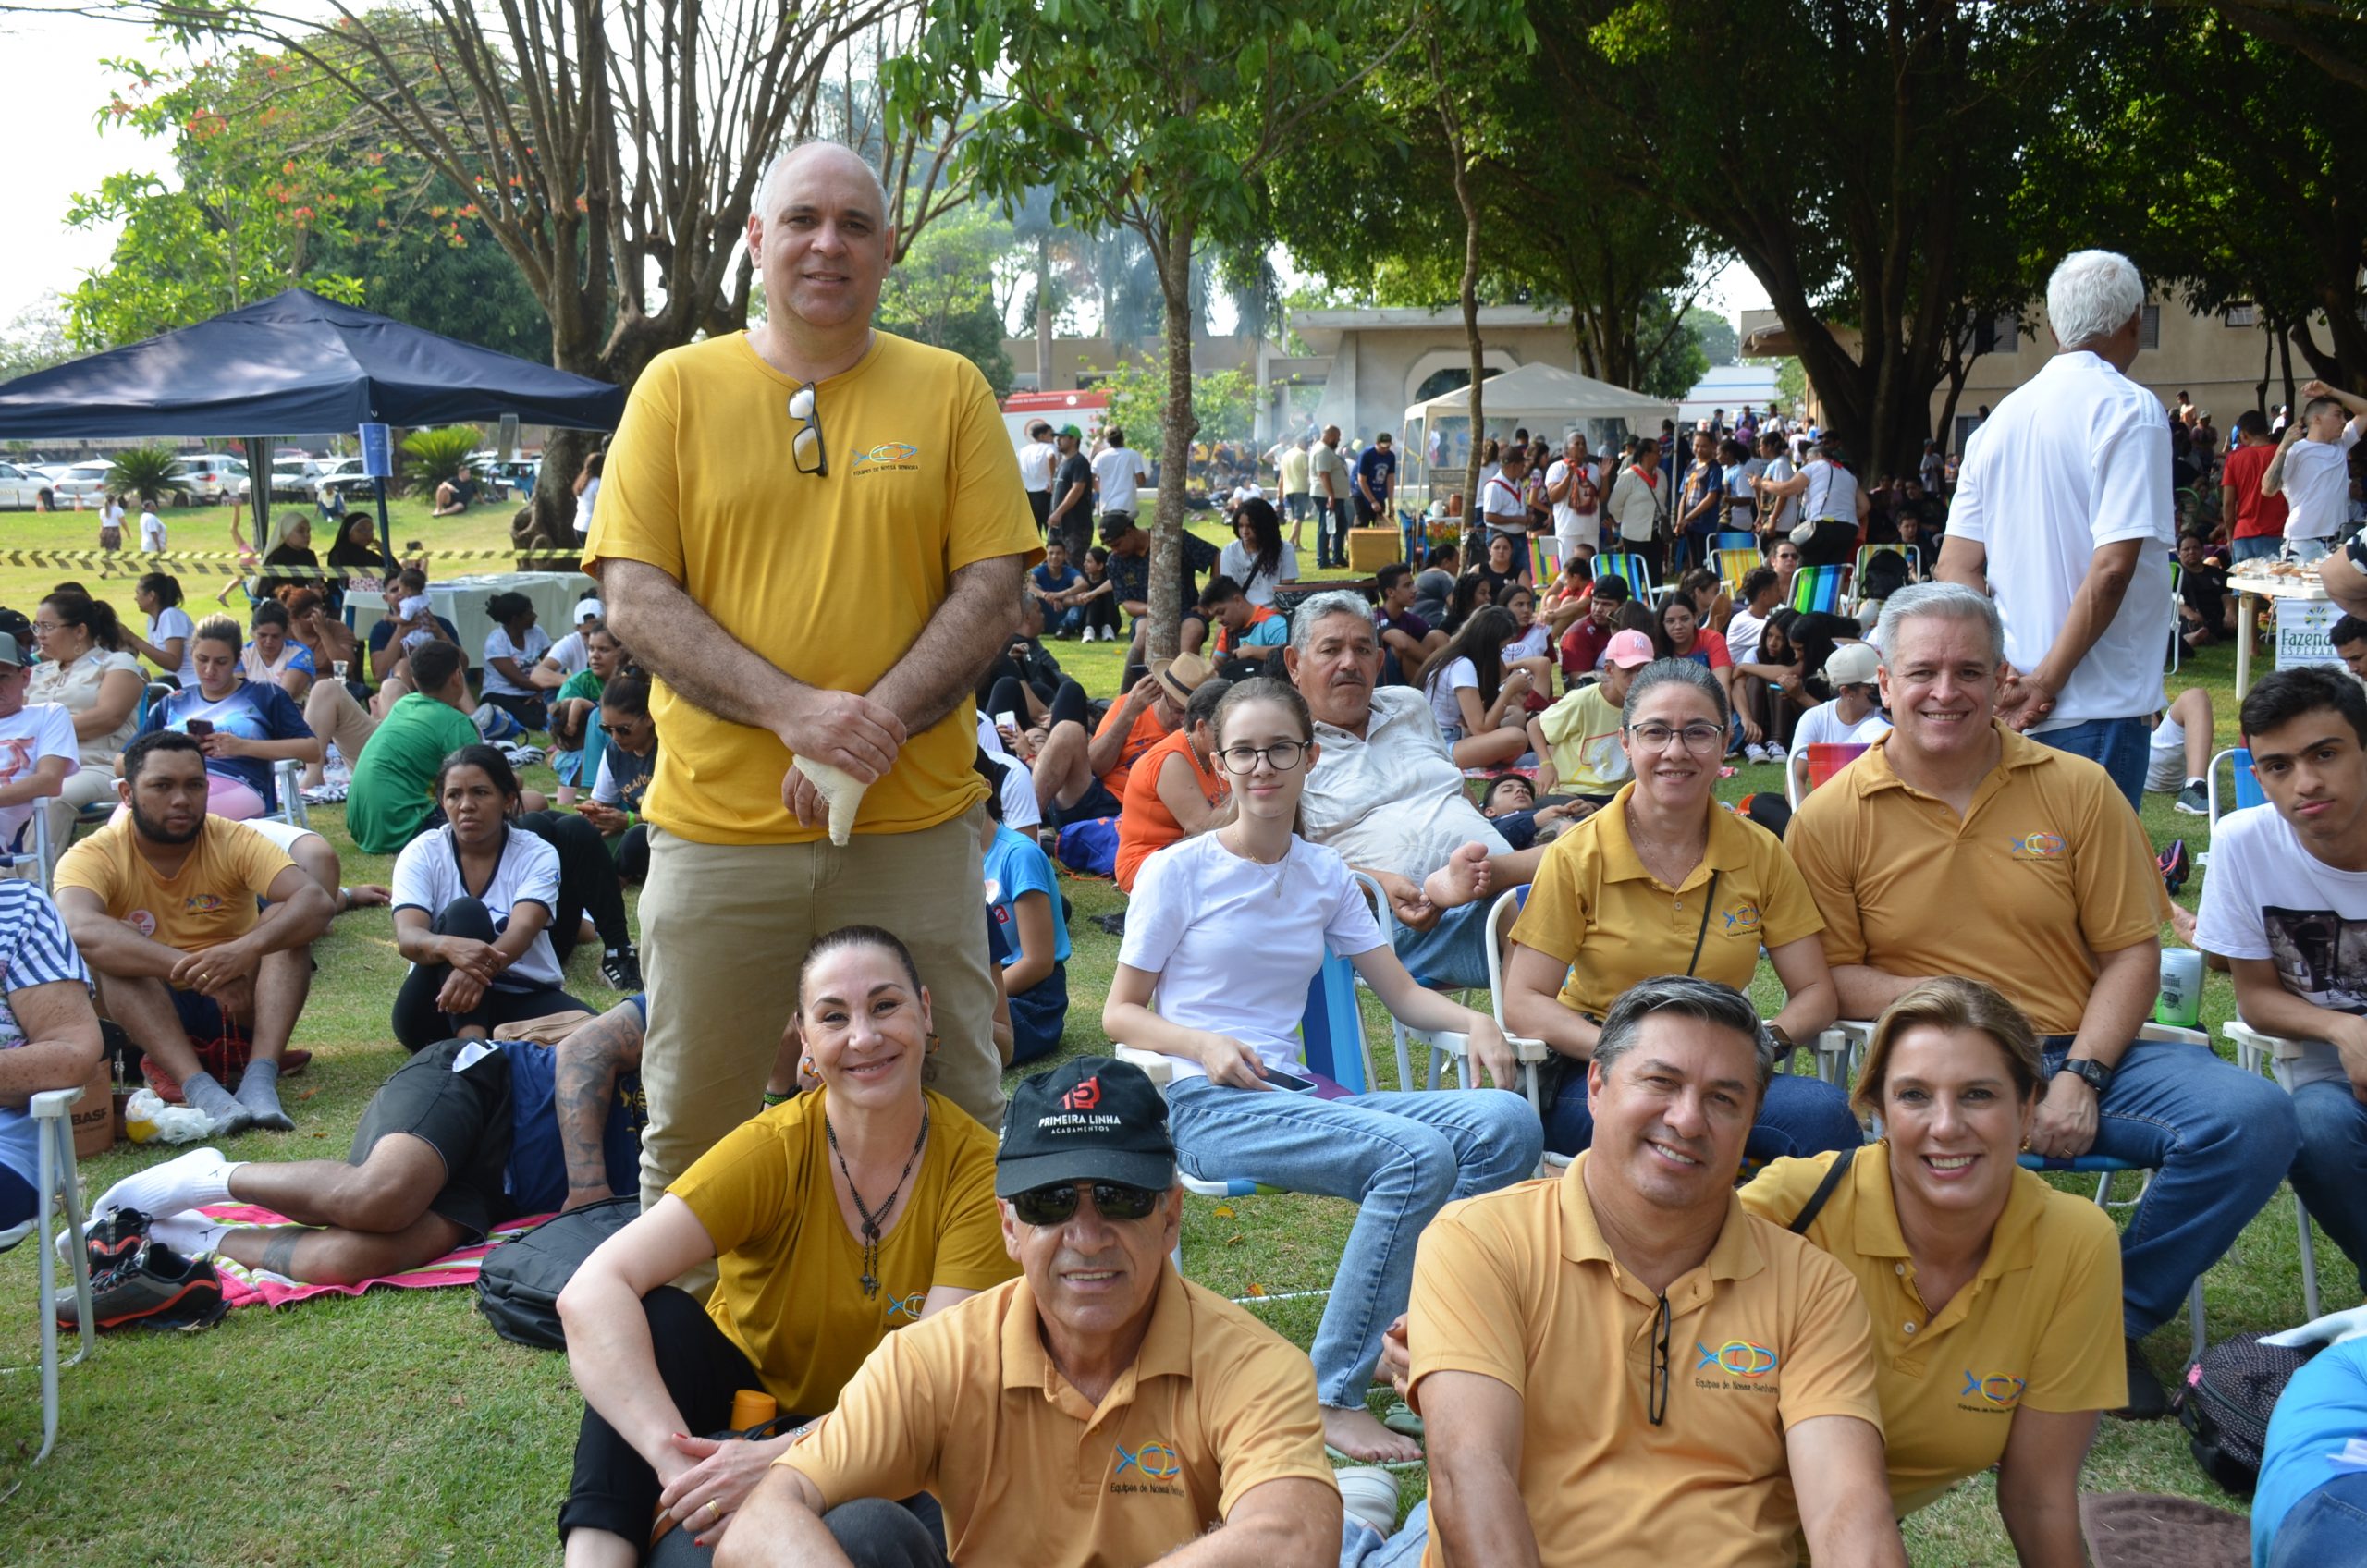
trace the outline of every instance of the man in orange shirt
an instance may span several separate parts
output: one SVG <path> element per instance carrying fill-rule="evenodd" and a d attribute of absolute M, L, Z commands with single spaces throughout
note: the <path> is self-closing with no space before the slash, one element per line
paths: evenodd
<path fill-rule="evenodd" d="M 1220 677 L 1205 681 L 1194 692 L 1181 727 L 1152 748 L 1131 771 L 1119 820 L 1119 846 L 1115 876 L 1122 891 L 1131 894 L 1139 867 L 1151 853 L 1183 839 L 1213 829 L 1230 818 L 1229 788 L 1222 774 L 1212 767 L 1216 709 L 1233 683 Z"/>
<path fill-rule="evenodd" d="M 1072 719 L 1054 724 L 1028 761 L 1033 771 L 1039 802 L 1047 825 L 1120 816 L 1132 770 L 1155 745 L 1177 729 L 1194 693 L 1211 675 L 1208 664 L 1196 655 L 1183 653 L 1147 675 L 1106 712 L 1088 740 L 1084 725 Z"/>

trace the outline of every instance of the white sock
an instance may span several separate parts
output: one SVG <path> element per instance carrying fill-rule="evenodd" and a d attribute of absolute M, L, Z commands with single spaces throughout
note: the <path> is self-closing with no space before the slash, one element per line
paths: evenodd
<path fill-rule="evenodd" d="M 173 1251 L 192 1258 L 204 1256 L 217 1251 L 222 1236 L 232 1227 L 192 1214 L 184 1214 L 154 1219 L 150 1226 L 150 1238 Z"/>
<path fill-rule="evenodd" d="M 239 1162 L 227 1161 L 218 1149 L 204 1146 L 122 1179 L 104 1194 L 92 1210 L 93 1216 L 129 1207 L 155 1218 L 175 1215 L 209 1204 L 224 1203 L 229 1200 L 228 1182 Z"/>

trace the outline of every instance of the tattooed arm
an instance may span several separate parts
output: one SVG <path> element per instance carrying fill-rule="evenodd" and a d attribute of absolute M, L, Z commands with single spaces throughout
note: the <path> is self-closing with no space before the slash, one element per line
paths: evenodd
<path fill-rule="evenodd" d="M 640 1009 L 628 1002 L 579 1027 L 556 1047 L 555 1106 L 567 1172 L 568 1189 L 563 1212 L 610 1197 L 605 1153 L 605 1133 L 619 1074 L 639 1068 L 644 1027 Z"/>

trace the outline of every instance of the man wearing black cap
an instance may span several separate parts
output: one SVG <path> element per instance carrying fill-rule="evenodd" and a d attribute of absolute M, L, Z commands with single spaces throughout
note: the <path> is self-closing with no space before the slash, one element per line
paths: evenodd
<path fill-rule="evenodd" d="M 776 1462 L 723 1537 L 717 1568 L 788 1563 L 938 1568 L 949 1562 L 1080 1568 L 1088 1563 L 1257 1564 L 1259 1568 L 1318 1568 L 1339 1560 L 1343 1511 L 1322 1439 L 1312 1373 L 1304 1354 L 1232 1303 L 1182 1279 L 1166 1261 L 1178 1238 L 1183 1201 L 1163 1100 L 1139 1069 L 1104 1058 L 1082 1058 L 1029 1079 L 1012 1095 L 996 1177 L 1006 1245 L 1024 1275 L 883 1340 L 824 1419 Z M 899 1504 L 880 1501 L 926 1490 L 944 1506 L 945 1549 Z"/>

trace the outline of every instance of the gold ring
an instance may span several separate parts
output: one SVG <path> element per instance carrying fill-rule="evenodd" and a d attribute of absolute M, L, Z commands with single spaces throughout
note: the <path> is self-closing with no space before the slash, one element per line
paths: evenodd
<path fill-rule="evenodd" d="M 719 1519 L 720 1512 L 717 1500 L 710 1498 L 705 1505 L 706 1510 Z"/>

